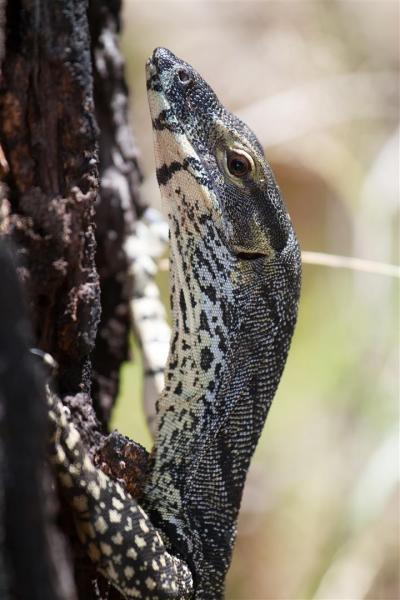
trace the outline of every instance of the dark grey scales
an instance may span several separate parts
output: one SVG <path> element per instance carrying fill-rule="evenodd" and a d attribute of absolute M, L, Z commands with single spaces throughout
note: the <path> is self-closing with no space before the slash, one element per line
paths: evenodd
<path fill-rule="evenodd" d="M 75 513 L 79 537 L 98 568 L 127 598 L 216 600 L 222 598 L 226 573 L 230 564 L 240 503 L 249 464 L 283 370 L 296 320 L 300 289 L 301 263 L 299 247 L 272 171 L 253 132 L 220 104 L 213 91 L 194 69 L 165 49 L 157 49 L 147 64 L 147 86 L 154 131 L 157 173 L 162 197 L 169 212 L 173 329 L 168 364 L 165 371 L 165 389 L 158 403 L 158 431 L 155 444 L 154 465 L 141 506 L 118 484 L 94 466 L 74 426 L 59 399 L 49 392 L 50 413 L 53 424 L 52 460 Z"/>

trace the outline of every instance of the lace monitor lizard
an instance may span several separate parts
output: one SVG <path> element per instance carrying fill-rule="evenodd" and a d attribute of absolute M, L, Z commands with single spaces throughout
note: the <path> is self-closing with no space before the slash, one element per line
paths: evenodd
<path fill-rule="evenodd" d="M 50 416 L 53 423 L 52 460 L 75 514 L 80 539 L 97 567 L 127 598 L 216 600 L 223 597 L 224 579 L 230 563 L 243 488 L 250 461 L 283 370 L 296 320 L 300 288 L 301 259 L 298 244 L 278 187 L 258 141 L 249 128 L 222 106 L 213 91 L 194 69 L 165 49 L 157 48 L 147 63 L 147 88 L 154 133 L 157 174 L 161 194 L 168 211 L 170 231 L 170 284 L 173 328 L 164 389 L 157 406 L 158 418 L 153 468 L 140 506 L 121 486 L 94 466 L 76 429 L 58 397 L 49 392 Z"/>

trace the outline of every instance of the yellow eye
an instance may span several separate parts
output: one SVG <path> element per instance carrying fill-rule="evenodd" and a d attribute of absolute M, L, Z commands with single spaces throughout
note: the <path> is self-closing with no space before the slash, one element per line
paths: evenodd
<path fill-rule="evenodd" d="M 253 168 L 253 164 L 250 158 L 244 153 L 233 150 L 228 150 L 226 154 L 226 162 L 229 173 L 233 176 L 239 178 L 243 178 L 249 174 Z"/>

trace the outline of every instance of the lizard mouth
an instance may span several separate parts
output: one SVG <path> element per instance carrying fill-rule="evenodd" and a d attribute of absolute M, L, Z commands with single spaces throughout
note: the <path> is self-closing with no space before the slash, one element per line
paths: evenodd
<path fill-rule="evenodd" d="M 152 56 L 146 61 L 147 90 L 151 89 L 157 92 L 161 92 L 164 91 L 161 83 L 160 73 L 165 70 L 173 67 L 173 54 L 163 48 L 156 48 L 153 52 Z"/>
<path fill-rule="evenodd" d="M 261 258 L 265 258 L 268 256 L 264 253 L 252 252 L 240 252 L 236 254 L 237 258 L 238 258 L 242 260 L 251 262 Z"/>
<path fill-rule="evenodd" d="M 179 97 L 181 106 L 184 107 L 186 101 L 185 94 L 192 81 L 192 77 L 189 73 L 185 63 L 173 55 L 170 51 L 163 48 L 156 48 L 151 56 L 146 63 L 146 82 L 150 111 L 152 120 L 153 130 L 157 135 L 164 131 L 168 131 L 173 137 L 187 135 L 184 123 L 178 118 L 176 103 Z M 187 79 L 181 79 L 185 75 Z"/>
<path fill-rule="evenodd" d="M 152 58 L 149 58 L 146 63 L 146 85 L 148 90 L 161 91 L 161 84 L 158 71 L 156 66 Z"/>

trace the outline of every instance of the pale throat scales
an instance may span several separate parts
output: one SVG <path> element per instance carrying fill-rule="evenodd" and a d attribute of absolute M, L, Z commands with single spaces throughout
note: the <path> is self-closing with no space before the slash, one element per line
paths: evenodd
<path fill-rule="evenodd" d="M 229 263 L 231 259 L 227 250 L 210 222 L 210 214 L 216 201 L 212 190 L 201 183 L 202 172 L 197 155 L 184 133 L 178 127 L 176 132 L 169 128 L 154 132 L 156 164 L 159 178 L 162 201 L 168 213 L 170 229 L 170 295 L 173 324 L 169 357 L 165 373 L 165 389 L 158 403 L 158 435 L 156 446 L 163 449 L 156 454 L 151 488 L 147 495 L 158 508 L 166 503 L 160 478 L 165 478 L 171 486 L 171 469 L 166 466 L 172 462 L 186 461 L 200 452 L 202 440 L 206 439 L 212 426 L 212 409 L 217 383 L 226 367 L 226 357 L 231 341 L 240 322 Z M 171 110 L 165 98 L 149 92 L 151 110 L 154 120 L 164 111 Z M 173 506 L 166 507 L 162 512 L 168 516 L 181 510 L 174 499 Z M 174 472 L 179 476 L 182 470 Z M 204 415 L 207 409 L 209 416 Z"/>

